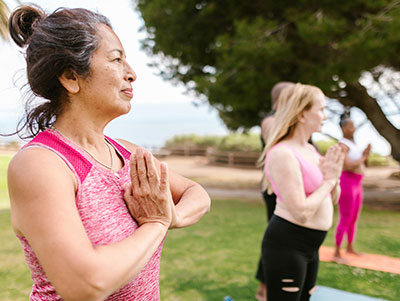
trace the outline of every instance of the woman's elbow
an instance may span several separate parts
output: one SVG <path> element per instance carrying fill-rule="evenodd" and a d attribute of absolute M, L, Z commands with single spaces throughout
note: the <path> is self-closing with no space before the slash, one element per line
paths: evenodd
<path fill-rule="evenodd" d="M 205 214 L 209 212 L 211 208 L 211 201 L 210 197 L 207 192 L 200 184 L 196 183 L 195 185 L 197 190 L 200 194 L 201 206 L 201 210 L 203 214 Z"/>
<path fill-rule="evenodd" d="M 100 286 L 94 285 L 84 285 L 86 286 L 68 287 L 59 286 L 55 288 L 57 292 L 63 299 L 63 300 L 74 301 L 82 300 L 95 301 L 103 300 L 107 297 L 106 295 Z"/>
<path fill-rule="evenodd" d="M 300 207 L 295 210 L 294 214 L 293 214 L 296 219 L 299 223 L 304 224 L 308 221 L 310 217 L 308 213 L 307 212 L 307 208 L 305 207 Z"/>
<path fill-rule="evenodd" d="M 57 285 L 54 286 L 58 294 L 65 300 L 77 301 L 80 300 L 97 301 L 106 299 L 112 292 L 107 281 L 104 273 L 97 272 L 94 270 L 88 268 L 85 272 L 80 275 L 73 276 L 76 280 L 68 281 L 62 281 Z"/>
<path fill-rule="evenodd" d="M 211 200 L 209 196 L 207 194 L 207 198 L 205 198 L 203 212 L 204 210 L 204 214 L 208 213 L 209 211 L 210 213 L 211 207 Z"/>

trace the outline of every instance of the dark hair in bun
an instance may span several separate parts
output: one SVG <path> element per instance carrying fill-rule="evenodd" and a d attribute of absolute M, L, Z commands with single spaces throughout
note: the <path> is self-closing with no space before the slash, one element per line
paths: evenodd
<path fill-rule="evenodd" d="M 34 94 L 28 100 L 26 106 L 26 117 L 19 122 L 16 132 L 12 134 L 17 134 L 22 138 L 32 138 L 39 132 L 53 125 L 57 116 L 61 114 L 68 100 L 66 91 L 58 79 L 65 71 L 71 71 L 84 78 L 89 75 L 92 55 L 99 45 L 99 38 L 97 34 L 97 28 L 98 24 L 104 24 L 112 28 L 108 19 L 102 15 L 86 9 L 76 8 L 72 9 L 60 8 L 48 15 L 39 7 L 35 5 L 23 5 L 14 10 L 9 19 L 9 29 L 11 37 L 18 46 L 27 48 L 25 56 L 27 67 L 27 76 L 30 89 Z M 41 103 L 34 102 L 34 95 L 46 99 Z"/>
<path fill-rule="evenodd" d="M 33 28 L 35 24 L 46 17 L 45 13 L 37 6 L 31 5 L 33 6 L 21 6 L 14 11 L 9 20 L 9 30 L 11 37 L 16 44 L 21 47 L 27 45 L 30 38 L 33 32 Z"/>
<path fill-rule="evenodd" d="M 345 106 L 344 111 L 340 116 L 340 119 L 339 124 L 341 127 L 345 126 L 348 122 L 349 121 L 351 120 L 350 115 L 350 109 L 352 108 L 348 107 L 346 107 Z"/>

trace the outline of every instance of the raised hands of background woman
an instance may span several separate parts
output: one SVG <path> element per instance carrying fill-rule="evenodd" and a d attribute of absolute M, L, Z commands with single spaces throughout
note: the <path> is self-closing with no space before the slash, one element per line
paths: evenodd
<path fill-rule="evenodd" d="M 151 153 L 141 148 L 137 148 L 136 152 L 131 157 L 130 166 L 131 184 L 126 187 L 124 198 L 131 214 L 138 224 L 140 226 L 146 223 L 160 223 L 169 228 L 174 224 L 176 217 L 175 205 L 173 201 L 170 189 L 168 171 L 168 166 L 164 163 L 160 163 L 160 172 L 157 168 Z"/>

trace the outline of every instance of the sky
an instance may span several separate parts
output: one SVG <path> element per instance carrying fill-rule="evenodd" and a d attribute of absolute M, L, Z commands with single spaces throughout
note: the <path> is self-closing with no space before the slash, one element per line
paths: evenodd
<path fill-rule="evenodd" d="M 128 61 L 137 75 L 137 79 L 133 85 L 134 93 L 133 106 L 143 104 L 174 104 L 181 103 L 183 109 L 188 108 L 188 103 L 199 102 L 193 95 L 187 95 L 183 86 L 175 86 L 163 80 L 154 73 L 157 71 L 148 66 L 152 59 L 140 49 L 140 39 L 145 38 L 145 33 L 139 32 L 139 28 L 144 24 L 139 14 L 135 11 L 131 0 L 99 0 L 95 1 L 83 0 L 33 0 L 32 2 L 40 6 L 48 13 L 53 11 L 59 7 L 82 7 L 97 11 L 109 18 L 114 29 L 124 46 Z M 11 118 L 18 120 L 21 116 L 23 108 L 21 93 L 21 88 L 25 81 L 25 64 L 21 50 L 12 42 L 0 42 L 0 119 Z M 372 150 L 386 156 L 390 151 L 390 146 L 376 131 L 368 122 L 356 132 L 355 140 L 362 146 L 366 146 L 368 142 L 372 144 Z M 193 131 L 200 134 L 225 134 L 229 132 L 218 118 L 215 110 L 204 104 L 199 110 L 199 119 L 201 114 L 214 123 L 215 133 L 205 133 L 194 127 Z M 342 136 L 338 126 L 332 122 L 328 122 L 323 126 L 324 131 L 336 137 Z M 365 115 L 358 109 L 352 111 L 356 124 L 365 119 Z M 12 0 L 5 0 L 11 10 L 19 4 Z M 322 139 L 322 135 L 316 135 L 317 139 Z M 175 131 L 179 131 L 179 127 L 175 127 Z M 258 126 L 254 131 L 259 132 Z"/>

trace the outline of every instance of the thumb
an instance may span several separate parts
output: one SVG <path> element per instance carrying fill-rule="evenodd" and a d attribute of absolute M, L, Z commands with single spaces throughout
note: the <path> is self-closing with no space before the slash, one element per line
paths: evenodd
<path fill-rule="evenodd" d="M 133 184 L 129 183 L 125 185 L 124 188 L 124 197 L 130 196 L 134 195 L 132 193 L 132 185 Z"/>

